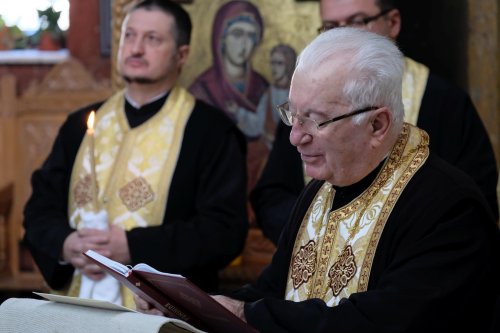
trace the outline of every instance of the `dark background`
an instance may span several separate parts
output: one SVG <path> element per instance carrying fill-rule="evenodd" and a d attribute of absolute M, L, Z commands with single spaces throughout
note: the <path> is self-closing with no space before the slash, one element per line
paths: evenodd
<path fill-rule="evenodd" d="M 410 57 L 428 66 L 432 71 L 467 90 L 467 0 L 396 0 L 395 2 L 401 13 L 402 21 L 402 29 L 397 42 L 403 52 Z"/>

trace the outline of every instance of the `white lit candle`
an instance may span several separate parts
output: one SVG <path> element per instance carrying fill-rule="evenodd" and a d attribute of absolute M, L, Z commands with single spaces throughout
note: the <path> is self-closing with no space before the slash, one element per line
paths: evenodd
<path fill-rule="evenodd" d="M 98 212 L 97 189 L 97 183 L 95 167 L 94 146 L 94 131 L 95 111 L 92 111 L 88 117 L 87 126 L 87 133 L 89 141 L 89 149 L 90 165 L 91 187 L 91 192 L 93 208 L 94 212 Z"/>

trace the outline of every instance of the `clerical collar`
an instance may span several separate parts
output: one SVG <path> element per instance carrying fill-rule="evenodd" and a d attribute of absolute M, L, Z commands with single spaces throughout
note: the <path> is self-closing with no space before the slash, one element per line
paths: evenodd
<path fill-rule="evenodd" d="M 169 91 L 165 93 L 163 93 L 152 99 L 146 104 L 140 106 L 136 103 L 125 93 L 125 113 L 130 127 L 134 128 L 140 125 L 151 118 L 153 116 L 161 109 L 169 95 Z"/>
<path fill-rule="evenodd" d="M 128 93 L 127 89 L 125 92 L 125 98 L 134 108 L 139 109 L 141 108 L 141 105 L 134 100 L 133 99 Z M 163 92 L 152 98 L 146 103 L 144 105 L 152 103 L 157 100 L 167 95 L 168 95 L 169 91 L 165 91 L 167 92 Z"/>
<path fill-rule="evenodd" d="M 331 210 L 335 210 L 346 205 L 357 197 L 373 183 L 380 171 L 385 161 L 385 158 L 376 168 L 360 181 L 354 184 L 342 187 L 332 185 L 335 190 L 335 196 L 333 201 Z"/>

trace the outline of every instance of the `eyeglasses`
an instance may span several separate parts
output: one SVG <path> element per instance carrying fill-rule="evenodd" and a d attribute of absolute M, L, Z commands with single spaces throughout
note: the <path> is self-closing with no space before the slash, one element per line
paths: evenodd
<path fill-rule="evenodd" d="M 379 109 L 381 107 L 372 106 L 356 110 L 343 115 L 338 116 L 333 118 L 319 123 L 315 120 L 308 117 L 299 116 L 296 112 L 289 111 L 289 101 L 281 104 L 276 107 L 283 122 L 288 126 L 292 126 L 296 118 L 299 122 L 299 124 L 306 133 L 312 135 L 316 134 L 321 128 L 329 124 L 340 120 L 346 118 L 367 112 Z"/>
<path fill-rule="evenodd" d="M 394 8 L 388 8 L 388 9 L 381 11 L 378 15 L 362 18 L 358 17 L 348 18 L 342 25 L 340 22 L 332 21 L 327 21 L 323 22 L 322 26 L 318 28 L 318 33 L 321 33 L 333 29 L 346 26 L 349 27 L 356 27 L 360 28 L 365 26 L 371 22 L 385 15 Z"/>

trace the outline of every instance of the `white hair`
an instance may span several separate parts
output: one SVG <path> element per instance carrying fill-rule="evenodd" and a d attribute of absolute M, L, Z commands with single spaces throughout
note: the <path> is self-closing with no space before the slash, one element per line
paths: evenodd
<path fill-rule="evenodd" d="M 386 107 L 392 112 L 394 127 L 400 127 L 404 118 L 404 107 L 402 101 L 402 80 L 404 68 L 403 55 L 393 41 L 386 37 L 359 29 L 347 27 L 343 27 L 326 31 L 318 36 L 302 51 L 297 60 L 296 71 L 311 71 L 331 60 L 337 60 L 342 57 L 343 68 L 347 74 L 343 83 L 343 95 L 353 108 L 357 109 L 371 106 Z M 360 123 L 367 115 L 361 114 L 355 117 L 355 122 Z"/>

